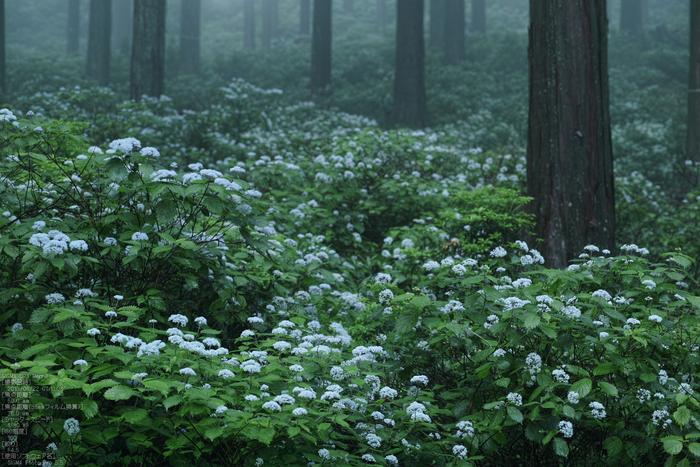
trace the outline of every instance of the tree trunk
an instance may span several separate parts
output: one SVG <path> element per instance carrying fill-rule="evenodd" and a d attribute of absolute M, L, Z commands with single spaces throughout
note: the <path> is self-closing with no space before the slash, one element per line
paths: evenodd
<path fill-rule="evenodd" d="M 5 0 L 0 0 L 0 92 L 4 93 L 7 91 L 6 74 L 6 37 L 5 22 L 6 24 L 5 15 Z"/>
<path fill-rule="evenodd" d="M 182 74 L 189 74 L 200 75 L 200 40 L 201 18 L 201 0 L 181 0 L 180 46 L 179 55 L 179 72 Z"/>
<path fill-rule="evenodd" d="M 255 49 L 255 0 L 244 0 L 244 47 L 247 49 Z"/>
<path fill-rule="evenodd" d="M 696 162 L 700 161 L 700 0 L 690 0 L 690 51 L 688 105 L 687 142 L 687 158 Z"/>
<path fill-rule="evenodd" d="M 455 64 L 464 58 L 465 50 L 465 0 L 446 0 L 446 7 L 445 38 L 445 47 L 444 64 L 449 65 Z"/>
<path fill-rule="evenodd" d="M 586 245 L 591 244 L 614 251 L 615 237 L 613 166 L 609 109 L 606 0 L 530 0 L 529 62 L 530 84 L 527 160 L 527 194 L 534 198 L 531 208 L 536 220 L 536 236 L 543 241 L 538 247 L 551 268 L 565 268 L 570 259 L 578 257 Z"/>
<path fill-rule="evenodd" d="M 114 49 L 126 55 L 130 54 L 131 46 L 131 39 L 133 32 L 133 0 L 113 0 L 112 3 L 113 6 L 112 15 L 113 22 L 112 23 L 113 36 L 112 43 Z"/>
<path fill-rule="evenodd" d="M 379 32 L 384 32 L 386 29 L 386 0 L 376 0 L 376 27 Z"/>
<path fill-rule="evenodd" d="M 164 93 L 164 69 L 166 0 L 135 0 L 134 7 L 134 24 L 133 45 L 131 65 L 131 81 L 130 92 L 131 98 L 138 101 L 142 95 L 158 97 Z"/>
<path fill-rule="evenodd" d="M 414 128 L 422 128 L 428 125 L 424 74 L 425 70 L 424 60 L 423 14 L 424 0 L 399 0 L 397 6 L 396 67 L 394 89 L 394 99 L 392 111 L 391 122 L 394 126 L 404 126 Z"/>
<path fill-rule="evenodd" d="M 301 0 L 300 5 L 300 36 L 310 36 L 311 28 L 310 23 L 311 9 L 311 5 L 310 0 Z"/>
<path fill-rule="evenodd" d="M 68 0 L 68 13 L 67 36 L 67 52 L 71 53 L 79 51 L 79 34 L 80 12 L 80 0 Z"/>
<path fill-rule="evenodd" d="M 322 91 L 331 85 L 331 52 L 332 30 L 332 0 L 314 0 L 313 13 L 312 54 L 311 64 L 310 87 L 312 94 Z"/>
<path fill-rule="evenodd" d="M 485 0 L 472 0 L 472 19 L 471 30 L 476 33 L 484 34 L 486 31 L 486 21 Z"/>
<path fill-rule="evenodd" d="M 429 36 L 430 40 L 430 48 L 435 51 L 444 51 L 445 45 L 445 38 L 446 14 L 447 8 L 446 4 L 448 0 L 429 0 L 430 10 Z"/>
<path fill-rule="evenodd" d="M 278 0 L 263 0 L 262 3 L 263 7 L 262 18 L 262 45 L 264 49 L 269 50 L 277 37 L 278 7 Z"/>
<path fill-rule="evenodd" d="M 86 76 L 95 79 L 100 86 L 108 86 L 110 79 L 111 41 L 112 9 L 111 0 L 91 0 L 90 4 L 89 19 L 88 49 L 87 54 Z"/>
<path fill-rule="evenodd" d="M 621 0 L 620 31 L 630 35 L 639 41 L 643 41 L 643 19 L 642 4 L 641 0 Z"/>

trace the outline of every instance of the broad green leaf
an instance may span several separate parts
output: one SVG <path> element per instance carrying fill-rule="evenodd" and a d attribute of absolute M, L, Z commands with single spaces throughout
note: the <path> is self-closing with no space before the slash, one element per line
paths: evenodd
<path fill-rule="evenodd" d="M 174 395 L 167 398 L 163 401 L 163 405 L 166 409 L 166 410 L 178 404 L 183 400 L 183 396 L 178 394 L 179 395 Z"/>
<path fill-rule="evenodd" d="M 611 396 L 616 397 L 618 396 L 618 390 L 615 385 L 605 382 L 600 381 L 602 382 L 598 382 L 598 384 L 602 391 L 607 394 Z"/>
<path fill-rule="evenodd" d="M 672 416 L 678 425 L 682 427 L 689 423 L 692 415 L 690 410 L 684 405 L 680 407 L 674 412 Z"/>
<path fill-rule="evenodd" d="M 613 457 L 622 451 L 623 447 L 623 443 L 621 439 L 617 436 L 607 437 L 603 443 L 603 447 L 607 450 L 608 457 Z"/>
<path fill-rule="evenodd" d="M 657 375 L 653 373 L 644 373 L 639 376 L 642 381 L 647 383 L 655 381 L 659 378 Z"/>
<path fill-rule="evenodd" d="M 541 319 L 539 315 L 535 313 L 526 313 L 524 317 L 522 318 L 523 324 L 526 329 L 534 329 L 540 323 Z"/>
<path fill-rule="evenodd" d="M 603 363 L 598 365 L 593 371 L 593 375 L 597 376 L 599 375 L 603 375 L 615 372 L 617 370 L 617 366 L 612 362 L 605 362 Z"/>
<path fill-rule="evenodd" d="M 99 412 L 98 404 L 94 400 L 86 399 L 81 404 L 82 410 L 88 420 L 93 417 Z"/>
<path fill-rule="evenodd" d="M 571 418 L 575 418 L 576 412 L 574 408 L 568 405 L 565 405 L 563 408 L 563 412 L 566 417 Z"/>
<path fill-rule="evenodd" d="M 692 454 L 697 457 L 700 457 L 700 443 L 695 442 L 688 444 L 688 448 L 691 453 Z"/>
<path fill-rule="evenodd" d="M 663 443 L 663 447 L 665 452 L 669 454 L 674 455 L 678 454 L 683 450 L 683 445 L 682 438 L 677 436 L 670 436 L 661 439 Z"/>
<path fill-rule="evenodd" d="M 104 393 L 104 397 L 109 400 L 126 400 L 134 396 L 138 396 L 138 393 L 132 389 L 122 385 L 116 386 L 110 388 Z"/>
<path fill-rule="evenodd" d="M 174 202 L 170 199 L 163 199 L 156 205 L 155 212 L 159 223 L 166 224 L 172 221 L 176 217 L 177 213 L 176 206 Z"/>
<path fill-rule="evenodd" d="M 524 417 L 520 410 L 515 407 L 516 406 L 508 405 L 507 408 L 507 412 L 510 418 L 516 422 L 520 424 L 521 424 L 524 418 Z"/>
<path fill-rule="evenodd" d="M 164 381 L 153 379 L 148 379 L 143 381 L 143 385 L 147 388 L 152 389 L 159 391 L 164 395 L 167 395 L 170 390 L 170 385 Z"/>
<path fill-rule="evenodd" d="M 138 408 L 138 409 L 124 413 L 121 417 L 128 423 L 135 423 L 145 418 L 149 414 L 146 410 L 142 408 Z"/>
<path fill-rule="evenodd" d="M 216 427 L 210 427 L 206 429 L 204 433 L 204 437 L 213 440 L 219 437 L 223 434 L 224 430 L 223 428 L 219 426 L 214 426 Z"/>
<path fill-rule="evenodd" d="M 287 432 L 288 436 L 291 438 L 295 437 L 297 435 L 301 432 L 301 429 L 300 428 L 296 426 L 291 426 L 293 427 L 288 427 Z"/>
<path fill-rule="evenodd" d="M 575 383 L 571 386 L 570 391 L 575 392 L 579 394 L 580 398 L 584 398 L 591 391 L 592 387 L 592 383 L 591 379 L 587 378 L 583 378 Z"/>
<path fill-rule="evenodd" d="M 569 451 L 568 445 L 566 441 L 562 438 L 554 438 L 554 448 L 557 455 L 564 457 L 568 457 Z"/>

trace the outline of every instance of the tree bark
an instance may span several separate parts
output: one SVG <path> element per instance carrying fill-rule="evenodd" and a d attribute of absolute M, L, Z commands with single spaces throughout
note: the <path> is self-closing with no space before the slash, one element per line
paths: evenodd
<path fill-rule="evenodd" d="M 332 30 L 332 0 L 314 0 L 313 11 L 312 56 L 311 64 L 310 87 L 312 94 L 319 93 L 331 85 L 331 52 Z"/>
<path fill-rule="evenodd" d="M 112 13 L 112 27 L 113 33 L 112 44 L 114 49 L 126 55 L 130 53 L 131 47 L 131 39 L 133 32 L 133 0 L 113 0 L 112 3 L 113 8 Z"/>
<path fill-rule="evenodd" d="M 6 34 L 5 5 L 5 0 L 0 0 L 0 92 L 4 93 L 7 91 L 6 74 Z"/>
<path fill-rule="evenodd" d="M 88 49 L 87 54 L 86 75 L 91 78 L 95 79 L 100 86 L 107 86 L 110 80 L 111 41 L 112 9 L 112 0 L 91 0 L 90 4 L 89 19 Z"/>
<path fill-rule="evenodd" d="M 80 0 L 68 0 L 68 13 L 67 36 L 67 52 L 71 53 L 79 51 L 79 35 L 80 13 Z"/>
<path fill-rule="evenodd" d="M 201 19 L 201 0 L 181 0 L 180 46 L 179 55 L 179 72 L 182 74 L 189 74 L 200 75 L 200 41 Z"/>
<path fill-rule="evenodd" d="M 621 0 L 620 31 L 630 35 L 639 41 L 643 41 L 643 19 L 642 0 Z"/>
<path fill-rule="evenodd" d="M 255 49 L 255 0 L 244 0 L 244 47 L 247 49 Z"/>
<path fill-rule="evenodd" d="M 133 44 L 131 66 L 131 81 L 130 92 L 131 98 L 138 101 L 142 95 L 158 97 L 164 93 L 164 69 L 166 0 L 135 0 L 134 7 L 134 23 Z"/>
<path fill-rule="evenodd" d="M 264 49 L 269 50 L 271 47 L 278 34 L 277 30 L 278 14 L 278 0 L 263 0 L 262 3 L 263 7 L 262 18 L 262 45 Z"/>
<path fill-rule="evenodd" d="M 376 29 L 380 32 L 384 32 L 386 29 L 386 0 L 376 0 Z"/>
<path fill-rule="evenodd" d="M 310 20 L 311 14 L 311 5 L 310 0 L 300 0 L 300 36 L 310 36 L 311 30 Z"/>
<path fill-rule="evenodd" d="M 464 58 L 465 50 L 465 0 L 446 0 L 445 44 L 444 64 L 449 65 L 455 64 Z"/>
<path fill-rule="evenodd" d="M 430 12 L 429 35 L 430 41 L 429 43 L 432 50 L 437 51 L 444 50 L 445 46 L 445 31 L 447 11 L 447 0 L 429 0 Z"/>
<path fill-rule="evenodd" d="M 688 107 L 687 138 L 686 158 L 697 162 L 700 161 L 700 0 L 690 0 L 690 51 L 689 74 Z"/>
<path fill-rule="evenodd" d="M 484 34 L 486 31 L 486 21 L 485 0 L 472 0 L 472 19 L 471 30 L 476 33 Z"/>
<path fill-rule="evenodd" d="M 535 235 L 543 242 L 538 246 L 550 267 L 564 268 L 570 259 L 578 257 L 586 245 L 591 244 L 614 251 L 615 235 L 613 166 L 610 123 L 607 53 L 607 21 L 605 0 L 530 0 L 529 62 L 530 84 L 527 160 L 527 194 L 534 198 L 531 208 L 536 220 Z"/>
<path fill-rule="evenodd" d="M 424 0 L 399 0 L 397 6 L 396 67 L 394 89 L 394 100 L 392 110 L 391 123 L 395 126 L 404 126 L 414 128 L 422 128 L 428 125 L 425 85 L 424 75 L 425 71 L 424 58 L 423 19 Z"/>

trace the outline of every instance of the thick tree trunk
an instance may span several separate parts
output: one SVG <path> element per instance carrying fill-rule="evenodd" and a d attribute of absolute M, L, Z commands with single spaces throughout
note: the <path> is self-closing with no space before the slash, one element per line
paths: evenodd
<path fill-rule="evenodd" d="M 278 14 L 278 0 L 263 0 L 262 5 L 263 9 L 262 14 L 262 45 L 264 49 L 269 50 L 276 39 L 278 34 L 277 30 Z"/>
<path fill-rule="evenodd" d="M 399 0 L 397 6 L 396 72 L 395 70 L 394 99 L 391 119 L 393 125 L 420 128 L 426 127 L 428 123 L 424 74 L 425 73 L 423 28 L 424 4 L 423 0 Z"/>
<path fill-rule="evenodd" d="M 5 0 L 0 0 L 0 92 L 4 93 L 7 91 L 6 74 L 6 33 L 5 26 L 6 22 L 5 17 Z"/>
<path fill-rule="evenodd" d="M 381 32 L 384 32 L 386 29 L 386 0 L 376 0 L 376 29 Z"/>
<path fill-rule="evenodd" d="M 131 65 L 131 79 L 130 94 L 132 99 L 139 100 L 144 95 L 159 97 L 164 91 L 165 24 L 166 0 L 135 0 L 134 7 L 134 26 L 133 45 Z"/>
<path fill-rule="evenodd" d="M 255 0 L 244 0 L 244 47 L 248 49 L 255 49 Z"/>
<path fill-rule="evenodd" d="M 311 94 L 320 92 L 327 88 L 331 83 L 331 52 L 332 30 L 332 0 L 314 0 L 313 15 L 312 52 L 310 83 Z"/>
<path fill-rule="evenodd" d="M 445 31 L 445 47 L 444 64 L 448 65 L 455 64 L 464 58 L 465 50 L 465 0 L 447 0 Z"/>
<path fill-rule="evenodd" d="M 80 12 L 80 0 L 68 0 L 68 13 L 67 36 L 67 52 L 71 53 L 79 51 L 79 34 Z"/>
<path fill-rule="evenodd" d="M 100 86 L 108 86 L 110 79 L 111 41 L 112 9 L 111 0 L 91 0 L 90 4 L 89 19 L 88 49 L 87 54 L 86 76 L 95 79 Z"/>
<path fill-rule="evenodd" d="M 300 36 L 310 36 L 311 30 L 310 22 L 311 12 L 311 0 L 300 0 Z"/>
<path fill-rule="evenodd" d="M 189 74 L 200 75 L 200 40 L 201 18 L 201 0 L 181 0 L 180 44 L 179 57 L 179 72 L 182 74 Z"/>
<path fill-rule="evenodd" d="M 687 147 L 687 158 L 697 162 L 700 161 L 700 0 L 690 0 L 690 52 L 689 75 L 688 106 Z"/>
<path fill-rule="evenodd" d="M 578 257 L 586 245 L 591 244 L 614 251 L 615 239 L 613 168 L 609 106 L 607 55 L 607 21 L 605 0 L 530 0 L 530 37 L 529 42 L 530 94 L 527 160 L 527 192 L 534 200 L 531 205 L 536 221 L 536 236 L 544 241 L 539 247 L 550 268 L 564 268 L 570 259 Z"/>
<path fill-rule="evenodd" d="M 486 32 L 486 21 L 485 0 L 472 0 L 472 18 L 471 31 L 478 33 L 482 33 L 482 34 Z"/>
<path fill-rule="evenodd" d="M 126 55 L 130 54 L 131 48 L 131 40 L 133 32 L 133 0 L 112 0 L 113 7 L 112 12 L 112 27 L 113 33 L 112 44 L 114 49 Z"/>
<path fill-rule="evenodd" d="M 445 32 L 447 8 L 447 0 L 429 0 L 430 12 L 429 35 L 430 42 L 429 43 L 431 50 L 438 51 L 444 51 L 445 45 Z"/>
<path fill-rule="evenodd" d="M 642 0 L 621 0 L 620 31 L 630 35 L 641 42 L 643 39 L 643 15 Z"/>

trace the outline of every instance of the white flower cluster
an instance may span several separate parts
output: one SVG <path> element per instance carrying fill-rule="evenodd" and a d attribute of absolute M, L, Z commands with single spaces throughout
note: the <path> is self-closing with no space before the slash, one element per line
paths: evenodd
<path fill-rule="evenodd" d="M 572 391 L 570 391 L 567 396 L 568 401 L 572 404 L 577 404 L 579 401 L 580 396 L 578 392 Z"/>
<path fill-rule="evenodd" d="M 537 353 L 533 352 L 528 355 L 526 359 L 527 371 L 530 373 L 532 382 L 536 380 L 536 375 L 541 372 L 542 359 Z"/>
<path fill-rule="evenodd" d="M 457 423 L 456 427 L 458 430 L 456 436 L 462 440 L 468 436 L 473 436 L 475 432 L 473 425 L 471 421 L 461 421 Z"/>
<path fill-rule="evenodd" d="M 67 433 L 69 436 L 73 436 L 79 433 L 80 431 L 80 425 L 78 420 L 74 418 L 70 418 L 64 421 L 64 429 Z"/>
<path fill-rule="evenodd" d="M 573 437 L 573 424 L 569 421 L 560 421 L 558 425 L 559 430 L 565 438 L 569 438 Z"/>
<path fill-rule="evenodd" d="M 422 404 L 418 402 L 412 402 L 405 411 L 411 415 L 411 420 L 417 420 L 424 421 L 430 423 L 432 421 L 429 415 L 425 414 L 426 407 Z"/>
<path fill-rule="evenodd" d="M 589 403 L 589 407 L 591 408 L 591 413 L 594 417 L 598 419 L 602 419 L 606 417 L 606 413 L 605 408 L 602 404 L 596 401 Z"/>
<path fill-rule="evenodd" d="M 661 422 L 663 423 L 662 428 L 666 428 L 673 422 L 669 417 L 669 412 L 663 408 L 659 410 L 655 410 L 652 414 L 652 423 L 658 426 Z"/>
<path fill-rule="evenodd" d="M 552 375 L 558 382 L 563 383 L 568 383 L 570 378 L 570 376 L 562 369 L 556 369 L 552 371 Z"/>
<path fill-rule="evenodd" d="M 516 406 L 521 406 L 522 404 L 522 397 L 520 394 L 511 392 L 507 396 L 507 400 Z"/>

